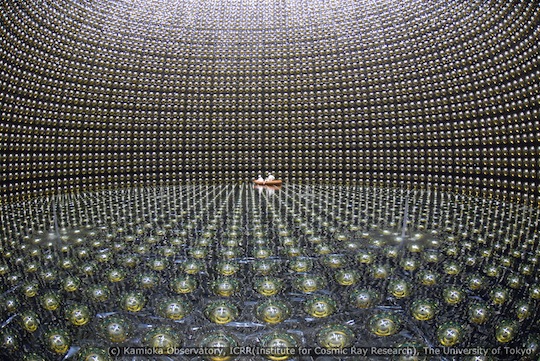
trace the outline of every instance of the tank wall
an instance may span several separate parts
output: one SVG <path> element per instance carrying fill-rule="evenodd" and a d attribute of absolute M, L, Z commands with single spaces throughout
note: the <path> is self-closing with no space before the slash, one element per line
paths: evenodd
<path fill-rule="evenodd" d="M 414 188 L 432 188 L 537 203 L 540 143 L 538 46 L 540 34 L 540 7 L 537 1 L 448 1 L 364 2 L 286 1 L 282 2 L 214 1 L 197 2 L 32 0 L 2 2 L 0 20 L 1 192 L 4 198 L 37 196 L 44 194 L 157 183 L 245 181 L 262 171 L 273 171 L 276 176 L 290 182 L 352 183 Z"/>

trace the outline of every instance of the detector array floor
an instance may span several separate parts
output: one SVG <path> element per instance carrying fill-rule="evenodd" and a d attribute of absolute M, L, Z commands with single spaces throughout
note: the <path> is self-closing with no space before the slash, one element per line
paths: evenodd
<path fill-rule="evenodd" d="M 278 189 L 245 185 L 199 185 L 195 184 L 62 195 L 1 206 L 2 234 L 0 269 L 1 289 L 1 358 L 9 360 L 266 360 L 536 360 L 540 344 L 538 304 L 540 299 L 538 209 L 491 200 L 427 191 L 312 185 L 286 185 Z"/>

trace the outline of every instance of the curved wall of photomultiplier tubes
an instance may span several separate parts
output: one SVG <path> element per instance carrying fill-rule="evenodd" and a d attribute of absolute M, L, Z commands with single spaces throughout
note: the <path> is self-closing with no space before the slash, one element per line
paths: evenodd
<path fill-rule="evenodd" d="M 536 203 L 538 199 L 540 138 L 539 101 L 540 7 L 537 1 L 455 1 L 441 0 L 381 1 L 323 0 L 273 1 L 223 0 L 215 1 L 31 0 L 2 2 L 0 14 L 0 167 L 1 186 L 3 197 L 37 195 L 96 188 L 192 181 L 247 180 L 258 172 L 272 170 L 278 176 L 291 182 L 314 181 L 441 189 Z"/>

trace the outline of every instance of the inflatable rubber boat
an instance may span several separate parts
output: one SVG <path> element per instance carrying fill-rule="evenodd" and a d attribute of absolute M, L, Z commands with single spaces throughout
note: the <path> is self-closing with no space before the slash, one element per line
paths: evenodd
<path fill-rule="evenodd" d="M 274 180 L 269 181 L 261 180 L 254 180 L 254 183 L 257 185 L 276 186 L 278 186 L 282 185 L 282 180 L 278 180 L 276 179 Z"/>

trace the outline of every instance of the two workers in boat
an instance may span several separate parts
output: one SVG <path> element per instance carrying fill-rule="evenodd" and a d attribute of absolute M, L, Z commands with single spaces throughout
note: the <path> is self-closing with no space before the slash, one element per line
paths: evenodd
<path fill-rule="evenodd" d="M 258 175 L 257 182 L 270 182 L 275 180 L 275 178 L 270 172 L 266 178 L 263 178 L 261 174 Z"/>

